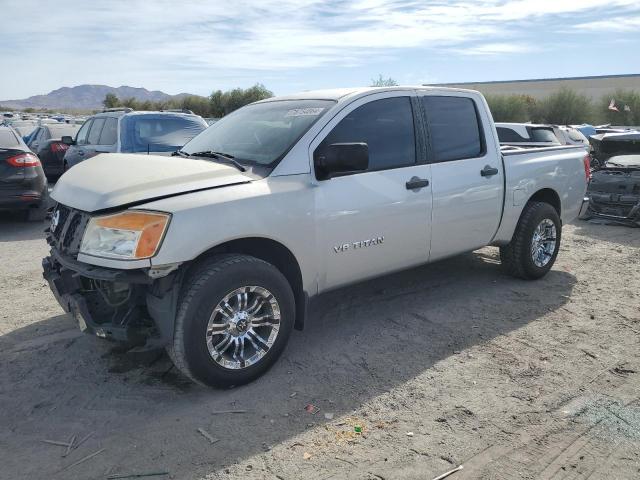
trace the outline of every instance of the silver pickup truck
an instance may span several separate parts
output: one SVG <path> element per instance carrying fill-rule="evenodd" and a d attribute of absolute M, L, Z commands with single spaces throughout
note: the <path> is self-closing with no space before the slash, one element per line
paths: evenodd
<path fill-rule="evenodd" d="M 222 388 L 249 382 L 265 372 L 281 354 L 293 329 L 304 327 L 309 298 L 344 285 L 492 245 L 499 247 L 503 264 L 509 273 L 528 280 L 544 276 L 553 265 L 559 249 L 562 225 L 578 215 L 586 189 L 590 161 L 583 148 L 557 147 L 501 153 L 494 123 L 484 98 L 477 92 L 457 89 L 397 87 L 315 91 L 256 102 L 228 115 L 194 138 L 172 157 L 123 154 L 98 155 L 65 173 L 53 190 L 54 206 L 47 237 L 52 253 L 43 260 L 44 274 L 63 309 L 74 315 L 83 331 L 148 348 L 165 347 L 177 367 L 194 381 Z"/>

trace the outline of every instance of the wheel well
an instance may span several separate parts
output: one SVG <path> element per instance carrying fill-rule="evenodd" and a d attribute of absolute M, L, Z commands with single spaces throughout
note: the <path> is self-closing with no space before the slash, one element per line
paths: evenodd
<path fill-rule="evenodd" d="M 529 202 L 543 202 L 549 204 L 555 208 L 559 216 L 561 215 L 561 203 L 559 195 L 553 190 L 549 188 L 545 188 L 538 191 L 529 199 Z"/>
<path fill-rule="evenodd" d="M 293 291 L 296 305 L 295 329 L 302 330 L 306 316 L 307 296 L 303 289 L 302 274 L 298 263 L 295 257 L 289 249 L 280 243 L 270 239 L 258 237 L 253 237 L 234 240 L 221 244 L 205 252 L 191 263 L 197 264 L 202 258 L 221 253 L 233 253 L 249 255 L 265 261 L 273 265 L 285 276 Z"/>

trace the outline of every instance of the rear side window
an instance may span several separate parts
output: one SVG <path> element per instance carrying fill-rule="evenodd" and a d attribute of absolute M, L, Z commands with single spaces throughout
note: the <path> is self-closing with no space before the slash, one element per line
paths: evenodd
<path fill-rule="evenodd" d="M 581 142 L 585 143 L 588 141 L 586 137 L 579 131 L 575 129 L 569 129 L 568 131 L 568 135 L 570 139 L 577 142 Z"/>
<path fill-rule="evenodd" d="M 208 126 L 198 117 L 192 117 L 184 115 L 160 115 L 146 114 L 137 116 L 133 115 L 124 117 L 121 121 L 121 140 L 123 152 L 172 152 L 178 150 L 194 137 L 204 130 Z"/>
<path fill-rule="evenodd" d="M 321 149 L 333 143 L 344 143 L 363 142 L 368 144 L 369 154 L 369 171 L 381 170 L 413 165 L 416 161 L 416 153 L 413 116 L 410 97 L 395 97 L 373 101 L 357 108 L 340 121 L 317 148 Z"/>
<path fill-rule="evenodd" d="M 484 146 L 479 119 L 473 99 L 461 97 L 433 96 L 423 96 L 422 101 L 426 112 L 434 162 L 443 162 L 478 157 L 484 153 Z"/>
<path fill-rule="evenodd" d="M 560 143 L 558 139 L 551 128 L 536 128 L 528 127 L 529 133 L 533 142 L 556 143 Z"/>
<path fill-rule="evenodd" d="M 96 118 L 93 122 L 88 137 L 88 145 L 97 145 L 99 140 L 99 139 L 105 120 L 104 118 Z"/>
<path fill-rule="evenodd" d="M 527 142 L 528 138 L 523 137 L 517 132 L 514 129 L 506 127 L 497 127 L 497 132 L 500 143 L 512 143 L 517 142 L 515 143 Z"/>
<path fill-rule="evenodd" d="M 98 144 L 101 145 L 114 145 L 117 140 L 117 118 L 107 118 L 102 129 Z"/>
<path fill-rule="evenodd" d="M 78 132 L 78 133 L 76 137 L 76 144 L 79 145 L 86 145 L 87 143 L 87 138 L 92 121 L 93 120 L 87 120 L 82 126 Z"/>
<path fill-rule="evenodd" d="M 15 134 L 11 130 L 7 129 L 0 129 L 0 148 L 12 148 L 19 147 L 20 143 Z"/>

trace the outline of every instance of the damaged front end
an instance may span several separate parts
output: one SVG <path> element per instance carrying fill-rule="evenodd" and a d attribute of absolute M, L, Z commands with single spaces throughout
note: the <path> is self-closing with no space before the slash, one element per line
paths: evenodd
<path fill-rule="evenodd" d="M 604 167 L 592 173 L 592 178 L 587 191 L 588 203 L 588 208 L 585 215 L 586 218 L 595 217 L 605 219 L 613 223 L 631 226 L 640 227 L 640 165 L 616 166 L 609 161 Z"/>
<path fill-rule="evenodd" d="M 77 260 L 82 237 L 90 217 L 87 213 L 59 205 L 54 212 L 56 216 L 55 228 L 47 229 L 47 241 L 51 247 L 50 256 L 43 259 L 43 274 L 56 298 L 64 310 L 72 314 L 83 331 L 101 337 L 139 346 L 154 348 L 167 345 L 173 338 L 175 311 L 182 274 L 180 269 L 168 269 L 164 271 L 147 268 L 125 270 L 94 266 Z"/>

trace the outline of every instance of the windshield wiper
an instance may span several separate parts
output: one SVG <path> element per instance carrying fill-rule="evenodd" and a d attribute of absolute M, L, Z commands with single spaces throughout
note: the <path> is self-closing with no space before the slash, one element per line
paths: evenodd
<path fill-rule="evenodd" d="M 232 165 L 242 172 L 246 172 L 246 168 L 242 164 L 235 160 L 232 155 L 214 151 L 204 151 L 202 152 L 196 152 L 187 155 L 190 156 L 203 157 L 212 158 L 217 160 L 221 160 L 224 162 Z M 177 153 L 182 154 L 186 153 L 179 150 Z"/>
<path fill-rule="evenodd" d="M 172 153 L 171 156 L 177 156 L 188 157 L 189 155 L 181 150 L 177 150 Z"/>

